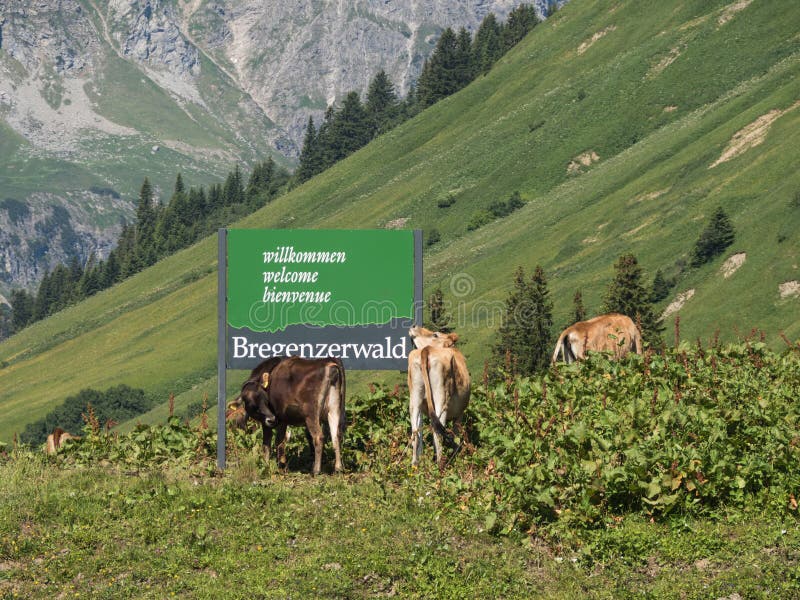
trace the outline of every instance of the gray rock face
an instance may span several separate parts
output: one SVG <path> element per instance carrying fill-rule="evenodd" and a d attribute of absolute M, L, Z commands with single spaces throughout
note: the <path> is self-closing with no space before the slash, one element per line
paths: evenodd
<path fill-rule="evenodd" d="M 108 199 L 92 194 L 86 194 L 81 198 L 74 198 L 73 203 L 64 207 L 62 199 L 49 194 L 33 194 L 25 203 L 12 199 L 0 200 L 0 282 L 15 287 L 34 289 L 44 274 L 59 264 L 67 264 L 74 256 L 84 265 L 91 257 L 102 259 L 112 249 L 120 230 L 120 225 L 106 228 L 93 227 L 87 220 L 86 207 L 108 203 Z"/>
<path fill-rule="evenodd" d="M 160 173 L 163 181 L 177 172 L 222 175 L 236 162 L 247 164 L 270 153 L 289 165 L 298 156 L 308 116 L 319 122 L 325 110 L 354 89 L 363 93 L 376 73 L 383 68 L 401 95 L 406 95 L 444 27 L 475 29 L 490 10 L 503 21 L 519 0 L 142 0 L 0 0 L 0 136 L 10 129 L 22 140 L 16 149 L 0 158 L 0 185 L 5 166 L 12 175 L 32 159 L 55 160 L 65 172 L 92 173 L 94 187 L 112 187 L 121 193 L 123 200 L 99 196 L 64 180 L 43 177 L 41 186 L 2 186 L 0 200 L 12 196 L 30 208 L 30 216 L 16 223 L 0 205 L 0 292 L 19 285 L 32 288 L 46 269 L 71 257 L 106 256 L 123 216 L 130 214 L 142 177 Z M 59 220 L 66 215 L 77 241 L 60 229 L 49 238 L 37 234 L 48 218 Z M 137 169 L 136 178 L 123 176 L 125 170 Z M 541 13 L 548 0 L 535 0 Z M 138 110 L 158 105 L 158 113 Z M 82 201 L 94 208 L 84 211 Z"/>
<path fill-rule="evenodd" d="M 318 123 L 327 106 L 336 102 L 351 90 L 365 91 L 372 77 L 382 68 L 403 96 L 418 76 L 425 57 L 432 51 L 439 33 L 444 27 L 475 29 L 488 12 L 493 11 L 502 20 L 518 4 L 517 0 L 359 0 L 354 2 L 302 0 L 291 2 L 252 0 L 227 0 L 222 2 L 200 4 L 195 11 L 186 14 L 189 24 L 207 32 L 204 37 L 195 38 L 197 43 L 218 55 L 231 65 L 236 79 L 273 121 L 286 130 L 298 148 L 301 144 L 307 118 L 313 115 Z"/>
<path fill-rule="evenodd" d="M 124 55 L 141 64 L 146 64 L 158 69 L 165 69 L 179 76 L 198 76 L 200 72 L 199 51 L 182 35 L 179 24 L 179 17 L 173 5 L 157 0 L 112 0 L 108 5 L 108 16 L 119 29 L 115 33 L 114 37 Z"/>

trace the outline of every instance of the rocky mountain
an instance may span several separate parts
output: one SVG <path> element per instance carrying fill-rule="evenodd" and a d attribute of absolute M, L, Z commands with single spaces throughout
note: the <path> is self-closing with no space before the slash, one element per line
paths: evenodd
<path fill-rule="evenodd" d="M 359 0 L 352 2 L 308 0 L 85 0 L 7 0 L 0 4 L 0 203 L 0 292 L 12 286 L 34 286 L 45 270 L 76 254 L 84 262 L 92 252 L 104 256 L 123 219 L 130 218 L 136 193 L 145 174 L 160 188 L 168 191 L 178 170 L 191 185 L 219 179 L 236 162 L 246 165 L 269 154 L 289 167 L 297 156 L 308 115 L 320 118 L 326 107 L 352 90 L 364 90 L 375 73 L 384 68 L 402 95 L 415 80 L 441 29 L 448 26 L 475 29 L 490 10 L 503 20 L 518 0 Z M 71 245 L 35 226 L 35 214 L 65 217 L 82 242 Z M 30 219 L 14 212 L 20 204 L 28 208 Z M 541 12 L 549 2 L 538 0 Z"/>

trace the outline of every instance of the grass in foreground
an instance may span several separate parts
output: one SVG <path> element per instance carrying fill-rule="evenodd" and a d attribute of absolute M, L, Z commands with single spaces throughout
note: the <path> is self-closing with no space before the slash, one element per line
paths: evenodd
<path fill-rule="evenodd" d="M 715 523 L 687 520 L 653 524 L 639 517 L 622 518 L 614 528 L 594 532 L 585 540 L 601 551 L 589 562 L 571 547 L 552 540 L 518 534 L 496 538 L 483 531 L 483 524 L 440 500 L 435 471 L 409 472 L 401 484 L 387 482 L 377 473 L 312 478 L 304 473 L 279 474 L 265 468 L 254 455 L 244 457 L 222 477 L 208 476 L 195 467 L 127 471 L 100 465 L 76 470 L 33 455 L 8 458 L 0 468 L 0 596 L 28 598 L 77 597 L 211 598 L 226 597 L 435 597 L 439 598 L 494 597 L 602 598 L 643 597 L 790 597 L 800 595 L 800 529 L 795 521 L 753 510 Z"/>

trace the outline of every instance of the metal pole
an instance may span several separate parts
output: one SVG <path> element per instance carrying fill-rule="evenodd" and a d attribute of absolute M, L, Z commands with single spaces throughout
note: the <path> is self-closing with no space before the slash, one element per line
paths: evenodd
<path fill-rule="evenodd" d="M 415 325 L 422 326 L 424 318 L 423 278 L 423 231 L 418 229 L 413 231 L 414 241 L 414 296 L 415 316 L 414 314 Z"/>
<path fill-rule="evenodd" d="M 227 331 L 227 229 L 221 228 L 218 231 L 218 342 L 217 346 L 218 370 L 218 404 L 217 427 L 217 467 L 220 471 L 226 468 L 226 371 L 227 355 L 226 351 Z"/>

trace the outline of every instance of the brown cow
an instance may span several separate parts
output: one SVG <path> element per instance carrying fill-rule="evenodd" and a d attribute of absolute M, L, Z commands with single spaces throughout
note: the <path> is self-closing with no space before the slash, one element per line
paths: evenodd
<path fill-rule="evenodd" d="M 45 450 L 46 453 L 52 455 L 57 453 L 65 441 L 72 439 L 76 440 L 81 438 L 78 436 L 74 436 L 57 426 L 52 433 L 47 438 Z"/>
<path fill-rule="evenodd" d="M 236 429 L 247 430 L 248 428 L 248 420 L 249 418 L 245 410 L 244 405 L 240 397 L 238 397 L 229 403 L 228 402 L 225 415 L 226 419 L 226 423 Z"/>
<path fill-rule="evenodd" d="M 279 465 L 285 465 L 285 445 L 287 425 L 305 425 L 314 447 L 314 475 L 320 472 L 324 441 L 322 418 L 327 417 L 335 454 L 335 471 L 342 472 L 341 445 L 345 427 L 345 373 L 341 360 L 337 358 L 311 360 L 298 357 L 274 357 L 260 364 L 243 385 L 240 397 L 243 402 L 247 415 L 262 424 L 264 457 L 269 460 L 273 426 L 276 431 L 276 454 Z"/>
<path fill-rule="evenodd" d="M 431 331 L 422 327 L 415 327 L 410 328 L 409 333 L 416 348 L 408 354 L 408 385 L 410 393 L 409 405 L 412 434 L 412 465 L 418 464 L 422 448 L 422 419 L 423 405 L 427 402 L 427 411 L 432 425 L 437 462 L 442 463 L 442 436 L 449 437 L 444 426 L 448 418 L 459 424 L 470 399 L 470 377 L 463 354 L 453 346 L 458 341 L 458 335 Z"/>
<path fill-rule="evenodd" d="M 623 314 L 611 313 L 592 318 L 586 321 L 577 322 L 563 331 L 558 339 L 552 359 L 554 365 L 560 351 L 564 361 L 568 363 L 585 358 L 587 351 L 610 352 L 617 360 L 632 351 L 638 354 L 642 354 L 642 339 L 640 331 L 631 319 Z"/>

